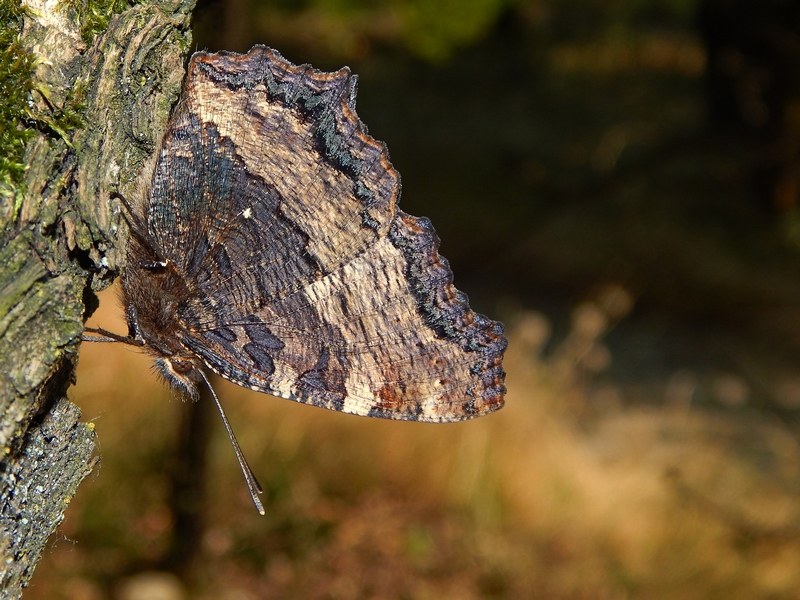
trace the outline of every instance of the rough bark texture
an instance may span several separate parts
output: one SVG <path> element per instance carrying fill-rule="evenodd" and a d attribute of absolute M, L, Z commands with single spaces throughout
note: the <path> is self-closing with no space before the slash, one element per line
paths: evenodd
<path fill-rule="evenodd" d="M 72 377 L 84 318 L 92 309 L 93 292 L 107 286 L 122 265 L 116 240 L 120 217 L 110 192 L 130 193 L 159 140 L 171 107 L 178 96 L 186 54 L 190 46 L 189 19 L 195 0 L 170 0 L 140 3 L 111 18 L 107 30 L 87 43 L 81 36 L 81 14 L 74 9 L 80 4 L 86 15 L 92 8 L 86 3 L 23 0 L 26 10 L 21 42 L 37 59 L 32 100 L 42 112 L 56 114 L 64 107 L 76 108 L 82 122 L 68 130 L 40 125 L 26 148 L 27 173 L 16 198 L 6 196 L 0 204 L 0 447 L 4 452 L 0 467 L 0 598 L 16 598 L 28 581 L 48 539 L 60 522 L 77 486 L 95 464 L 93 427 L 79 421 L 80 411 L 65 398 Z"/>

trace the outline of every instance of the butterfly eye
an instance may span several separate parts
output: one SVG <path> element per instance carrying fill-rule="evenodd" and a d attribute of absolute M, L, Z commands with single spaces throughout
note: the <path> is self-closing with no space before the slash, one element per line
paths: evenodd
<path fill-rule="evenodd" d="M 176 373 L 185 375 L 193 372 L 195 368 L 192 362 L 187 360 L 171 359 L 170 362 L 172 368 Z"/>

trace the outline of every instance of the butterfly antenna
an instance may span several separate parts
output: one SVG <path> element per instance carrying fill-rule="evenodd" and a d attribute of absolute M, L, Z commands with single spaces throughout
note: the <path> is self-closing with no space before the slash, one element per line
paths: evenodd
<path fill-rule="evenodd" d="M 105 343 L 116 342 L 123 343 L 129 345 L 140 347 L 144 345 L 145 341 L 128 336 L 123 336 L 101 328 L 85 327 L 81 337 L 81 341 L 96 342 L 107 342 Z M 87 333 L 96 334 L 95 336 L 87 335 Z"/>
<path fill-rule="evenodd" d="M 253 502 L 257 510 L 261 515 L 265 515 L 265 510 L 260 498 L 259 494 L 263 493 L 263 489 L 257 480 L 252 470 L 247 462 L 235 436 L 232 428 L 226 416 L 220 401 L 213 389 L 209 380 L 203 370 L 198 370 L 209 389 L 214 400 L 227 432 L 249 490 Z"/>

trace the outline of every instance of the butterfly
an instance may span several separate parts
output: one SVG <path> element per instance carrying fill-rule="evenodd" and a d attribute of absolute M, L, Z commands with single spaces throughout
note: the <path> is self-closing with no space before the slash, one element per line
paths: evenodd
<path fill-rule="evenodd" d="M 400 177 L 389 160 L 386 146 L 369 135 L 355 112 L 356 78 L 347 67 L 332 73 L 290 63 L 274 50 L 258 45 L 245 54 L 197 52 L 191 57 L 184 87 L 140 192 L 130 200 L 118 194 L 130 231 L 126 268 L 122 275 L 122 299 L 129 331 L 127 337 L 96 328 L 86 328 L 91 341 L 118 341 L 138 346 L 154 357 L 157 370 L 175 388 L 194 398 L 201 381 L 208 385 L 227 430 L 256 508 L 264 515 L 261 488 L 246 461 L 205 371 L 210 371 L 244 387 L 323 408 L 364 416 L 427 422 L 462 421 L 502 408 L 505 390 L 502 360 L 507 343 L 501 324 L 470 310 L 467 297 L 453 286 L 450 266 L 437 250 L 439 241 L 429 220 L 412 216 L 399 209 Z"/>

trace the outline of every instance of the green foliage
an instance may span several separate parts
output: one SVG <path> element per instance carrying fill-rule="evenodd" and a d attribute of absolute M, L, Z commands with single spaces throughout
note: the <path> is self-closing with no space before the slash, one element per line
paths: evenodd
<path fill-rule="evenodd" d="M 489 31 L 503 9 L 511 4 L 506 0 L 406 0 L 395 4 L 395 9 L 401 21 L 403 36 L 407 45 L 414 54 L 434 62 L 439 62 L 448 58 L 452 52 L 460 46 L 474 41 Z"/>
<path fill-rule="evenodd" d="M 277 1 L 255 7 L 258 37 L 268 39 L 278 46 L 300 41 L 314 47 L 324 56 L 335 55 L 344 59 L 361 55 L 374 44 L 403 45 L 409 53 L 426 61 L 440 63 L 449 59 L 459 48 L 476 41 L 489 32 L 502 13 L 518 5 L 526 0 L 410 0 L 304 0 L 300 2 Z"/>

